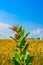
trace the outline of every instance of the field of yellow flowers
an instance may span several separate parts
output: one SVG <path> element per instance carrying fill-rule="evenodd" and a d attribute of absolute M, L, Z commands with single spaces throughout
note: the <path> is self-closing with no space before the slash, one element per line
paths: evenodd
<path fill-rule="evenodd" d="M 16 47 L 16 42 L 14 40 L 8 39 L 0 39 L 0 65 L 14 65 L 11 59 L 14 53 L 13 48 Z M 26 40 L 27 43 L 29 43 L 29 47 L 30 55 L 34 55 L 33 65 L 43 65 L 43 40 Z"/>

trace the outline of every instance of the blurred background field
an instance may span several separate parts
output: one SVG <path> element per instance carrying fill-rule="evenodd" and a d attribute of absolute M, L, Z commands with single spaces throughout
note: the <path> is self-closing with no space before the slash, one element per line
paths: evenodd
<path fill-rule="evenodd" d="M 11 57 L 12 57 L 14 53 L 13 48 L 16 47 L 16 42 L 14 40 L 8 39 L 0 39 L 0 65 L 14 65 L 11 59 Z M 34 55 L 33 65 L 43 65 L 43 40 L 37 40 L 39 39 L 35 40 L 29 39 L 31 40 L 26 40 L 27 43 L 29 43 L 29 47 L 30 55 Z"/>

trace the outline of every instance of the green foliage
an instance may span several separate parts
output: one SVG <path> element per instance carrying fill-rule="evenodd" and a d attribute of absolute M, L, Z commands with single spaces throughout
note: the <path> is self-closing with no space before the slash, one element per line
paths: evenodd
<path fill-rule="evenodd" d="M 34 57 L 33 56 L 30 56 L 30 52 L 29 53 L 28 46 L 30 45 L 26 43 L 26 38 L 27 38 L 27 36 L 30 34 L 30 32 L 27 33 L 25 34 L 25 31 L 24 28 L 22 26 L 17 25 L 12 27 L 12 28 L 9 28 L 16 32 L 16 34 L 20 34 L 18 36 L 17 35 L 15 37 L 10 36 L 10 38 L 11 38 L 17 42 L 17 47 L 16 48 L 14 48 L 14 56 L 12 57 L 12 60 L 14 62 L 14 65 L 32 65 L 32 62 Z M 18 49 L 20 49 L 18 50 Z M 19 51 L 19 50 L 21 50 Z"/>

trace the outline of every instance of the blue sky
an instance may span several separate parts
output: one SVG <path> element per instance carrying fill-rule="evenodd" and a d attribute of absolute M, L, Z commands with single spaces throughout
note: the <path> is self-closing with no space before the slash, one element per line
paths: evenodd
<path fill-rule="evenodd" d="M 43 34 L 42 30 L 43 32 L 43 0 L 0 0 L 0 25 L 4 24 L 13 25 L 20 24 L 18 25 L 23 25 L 26 30 L 26 32 L 29 31 L 33 33 L 32 36 L 33 37 L 43 37 L 42 34 Z M 38 29 L 39 34 L 35 34 L 35 36 L 33 32 L 37 33 L 36 32 Z M 1 29 L 0 31 L 1 33 Z M 40 31 L 39 32 L 39 30 L 40 30 Z"/>

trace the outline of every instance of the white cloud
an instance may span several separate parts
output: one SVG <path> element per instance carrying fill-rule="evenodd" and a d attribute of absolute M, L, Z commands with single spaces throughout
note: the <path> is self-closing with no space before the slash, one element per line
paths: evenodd
<path fill-rule="evenodd" d="M 38 28 L 37 29 L 31 32 L 30 35 L 30 39 L 33 35 L 38 37 L 39 35 L 39 37 L 42 36 L 43 38 L 43 35 L 41 34 L 43 31 L 43 27 L 42 29 Z"/>
<path fill-rule="evenodd" d="M 1 23 L 0 24 L 0 30 L 6 28 L 10 27 L 10 25 L 9 24 Z"/>
<path fill-rule="evenodd" d="M 11 34 L 12 36 L 13 34 L 13 32 L 8 28 L 12 26 L 11 25 L 4 23 L 1 22 L 0 25 L 0 38 L 9 38 Z"/>
<path fill-rule="evenodd" d="M 40 29 L 38 28 L 31 33 L 35 35 L 36 35 L 41 33 L 43 30 L 43 29 Z"/>

